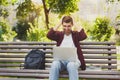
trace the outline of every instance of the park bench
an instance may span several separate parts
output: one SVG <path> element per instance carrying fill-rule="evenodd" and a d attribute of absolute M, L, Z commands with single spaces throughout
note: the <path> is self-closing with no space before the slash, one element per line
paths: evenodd
<path fill-rule="evenodd" d="M 53 59 L 52 54 L 52 50 L 53 46 L 57 43 L 53 42 L 24 42 L 20 41 L 22 42 L 0 42 L 0 80 L 27 80 L 27 79 L 31 80 L 36 79 L 34 80 L 39 80 L 48 79 L 50 66 Z M 117 60 L 116 47 L 114 42 L 80 42 L 80 43 L 83 53 L 84 54 L 87 67 L 88 68 L 84 71 L 83 71 L 79 69 L 79 78 L 88 79 L 102 79 L 100 80 L 107 79 L 116 80 L 120 80 L 120 73 L 117 69 Z M 27 69 L 23 69 L 24 60 L 25 55 L 32 49 L 39 49 L 45 52 L 46 53 L 45 64 L 45 70 L 37 70 Z M 60 74 L 60 77 L 66 78 L 68 77 L 68 73 L 66 72 L 62 72 L 62 74 Z"/>

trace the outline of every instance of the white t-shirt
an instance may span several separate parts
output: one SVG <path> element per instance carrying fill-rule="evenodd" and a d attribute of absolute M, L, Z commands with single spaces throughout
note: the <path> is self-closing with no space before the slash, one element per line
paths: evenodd
<path fill-rule="evenodd" d="M 72 39 L 72 35 L 70 34 L 71 35 L 66 36 L 68 35 L 64 35 L 64 38 L 60 46 L 61 47 L 75 47 L 75 46 Z M 80 66 L 81 64 L 78 58 L 77 58 L 76 62 L 78 62 L 79 64 Z M 76 64 L 77 64 L 78 63 L 76 63 Z"/>
<path fill-rule="evenodd" d="M 64 38 L 60 46 L 61 47 L 75 47 L 72 39 L 72 35 L 70 34 L 71 35 L 66 36 L 68 35 L 64 35 Z"/>

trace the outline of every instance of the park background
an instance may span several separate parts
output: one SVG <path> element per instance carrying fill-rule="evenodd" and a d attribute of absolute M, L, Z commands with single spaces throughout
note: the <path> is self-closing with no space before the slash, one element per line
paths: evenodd
<path fill-rule="evenodd" d="M 84 41 L 114 41 L 116 44 L 118 55 L 118 69 L 120 69 L 120 23 L 120 0 L 0 0 L 0 41 L 10 42 L 11 41 L 40 41 L 42 42 L 51 41 L 46 38 L 46 34 L 51 27 L 53 27 L 58 24 L 60 20 L 63 15 L 71 15 L 78 26 L 82 26 L 85 30 L 86 34 L 87 32 L 88 38 Z"/>

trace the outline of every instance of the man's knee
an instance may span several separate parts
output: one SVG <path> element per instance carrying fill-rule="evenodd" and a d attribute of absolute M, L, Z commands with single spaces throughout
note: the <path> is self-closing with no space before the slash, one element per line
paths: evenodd
<path fill-rule="evenodd" d="M 74 67 L 75 66 L 75 62 L 69 62 L 67 65 L 67 67 Z"/>
<path fill-rule="evenodd" d="M 78 64 L 77 66 L 75 62 L 69 62 L 67 65 L 67 69 L 72 69 L 70 70 L 74 69 L 78 69 Z"/>
<path fill-rule="evenodd" d="M 61 68 L 61 64 L 60 61 L 53 61 L 52 66 L 52 67 L 56 69 L 60 69 Z"/>

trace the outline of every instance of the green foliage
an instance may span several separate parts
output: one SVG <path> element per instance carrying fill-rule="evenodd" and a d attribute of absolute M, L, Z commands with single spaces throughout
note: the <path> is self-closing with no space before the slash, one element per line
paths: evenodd
<path fill-rule="evenodd" d="M 16 35 L 17 34 L 13 31 L 12 31 L 10 26 L 8 26 L 10 25 L 6 23 L 8 22 L 2 21 L 4 22 L 0 22 L 0 41 L 13 41 L 13 40 Z"/>
<path fill-rule="evenodd" d="M 120 20 L 120 13 L 119 13 L 116 18 L 116 20 Z"/>
<path fill-rule="evenodd" d="M 18 20 L 17 24 L 14 28 L 13 30 L 16 31 L 17 35 L 16 38 L 20 39 L 21 40 L 26 40 L 27 35 L 27 31 L 30 27 L 31 26 L 27 23 L 32 23 L 33 26 L 36 18 L 37 20 L 39 18 L 42 7 L 40 5 L 36 5 L 30 0 L 26 0 L 20 4 L 19 5 L 17 8 L 17 12 L 16 16 Z"/>
<path fill-rule="evenodd" d="M 12 5 L 13 5 L 19 0 L 11 0 Z"/>
<path fill-rule="evenodd" d="M 63 14 L 67 14 L 72 13 L 76 11 L 78 11 L 78 2 L 81 0 L 46 0 L 46 1 L 48 4 L 50 10 L 55 13 Z"/>
<path fill-rule="evenodd" d="M 16 0 L 0 0 L 0 17 L 6 18 L 10 15 L 9 14 L 8 6 L 12 4 L 12 5 L 16 2 L 18 1 Z"/>
<path fill-rule="evenodd" d="M 6 18 L 9 16 L 9 13 L 7 9 L 2 9 L 1 7 L 0 12 L 0 16 Z"/>
<path fill-rule="evenodd" d="M 108 0 L 106 1 L 112 3 L 116 1 L 120 2 L 120 0 Z"/>
<path fill-rule="evenodd" d="M 0 0 L 0 5 L 4 5 L 4 6 L 8 4 L 8 0 Z"/>
<path fill-rule="evenodd" d="M 40 41 L 44 42 L 45 41 L 49 41 L 46 37 L 47 32 L 48 31 L 43 28 L 38 27 L 34 26 L 30 23 L 29 22 L 30 26 L 29 30 L 27 30 L 27 41 Z"/>
<path fill-rule="evenodd" d="M 20 17 L 26 18 L 24 17 L 28 16 L 28 13 L 33 11 L 33 8 L 34 6 L 31 0 L 24 0 L 26 1 L 21 4 L 19 4 L 19 6 L 17 8 L 17 14 L 15 15 L 19 18 Z"/>
<path fill-rule="evenodd" d="M 19 23 L 22 23 L 23 25 L 23 23 L 27 25 L 27 26 L 22 25 L 24 26 L 21 25 L 21 27 L 22 28 L 17 27 L 15 28 L 19 31 L 23 31 L 18 29 L 20 29 L 25 28 L 24 32 L 22 33 L 26 35 L 23 37 L 23 38 L 27 38 L 25 36 L 28 34 L 26 34 L 28 29 L 29 29 L 29 25 L 28 24 L 29 22 L 33 24 L 31 25 L 34 25 L 34 21 L 37 19 L 38 21 L 39 16 L 43 13 L 41 13 L 43 9 L 43 6 L 41 5 L 36 4 L 31 0 L 24 0 L 24 2 L 22 2 L 22 3 L 18 5 L 16 15 L 17 20 L 18 18 L 18 24 L 19 24 L 18 27 L 20 24 Z M 18 36 L 22 34 L 17 33 L 20 34 L 17 36 L 19 37 L 21 36 Z M 21 37 L 20 40 L 21 39 L 22 39 Z"/>
<path fill-rule="evenodd" d="M 10 4 L 13 4 L 18 1 L 16 0 L 0 0 L 0 5 L 6 6 Z"/>
<path fill-rule="evenodd" d="M 116 45 L 119 45 L 120 47 L 120 35 L 115 35 L 116 38 L 115 39 Z"/>
<path fill-rule="evenodd" d="M 19 21 L 18 23 L 17 21 L 17 25 L 13 27 L 13 31 L 15 31 L 17 33 L 16 38 L 22 40 L 26 40 L 27 32 L 27 31 L 29 28 L 30 27 L 28 23 L 27 22 L 23 22 Z"/>
<path fill-rule="evenodd" d="M 32 16 L 30 15 L 38 17 L 40 15 L 41 7 L 36 5 L 30 0 L 25 0 L 23 3 L 19 4 L 18 8 L 17 6 L 17 11 L 16 15 L 18 19 L 25 19 L 30 17 L 28 16 Z"/>
<path fill-rule="evenodd" d="M 93 29 L 92 27 L 90 31 L 89 31 L 91 35 L 92 40 L 101 41 L 108 41 L 113 33 L 112 28 L 109 24 L 110 22 L 108 18 L 104 17 L 98 17 L 98 19 L 97 17 L 93 26 Z"/>

